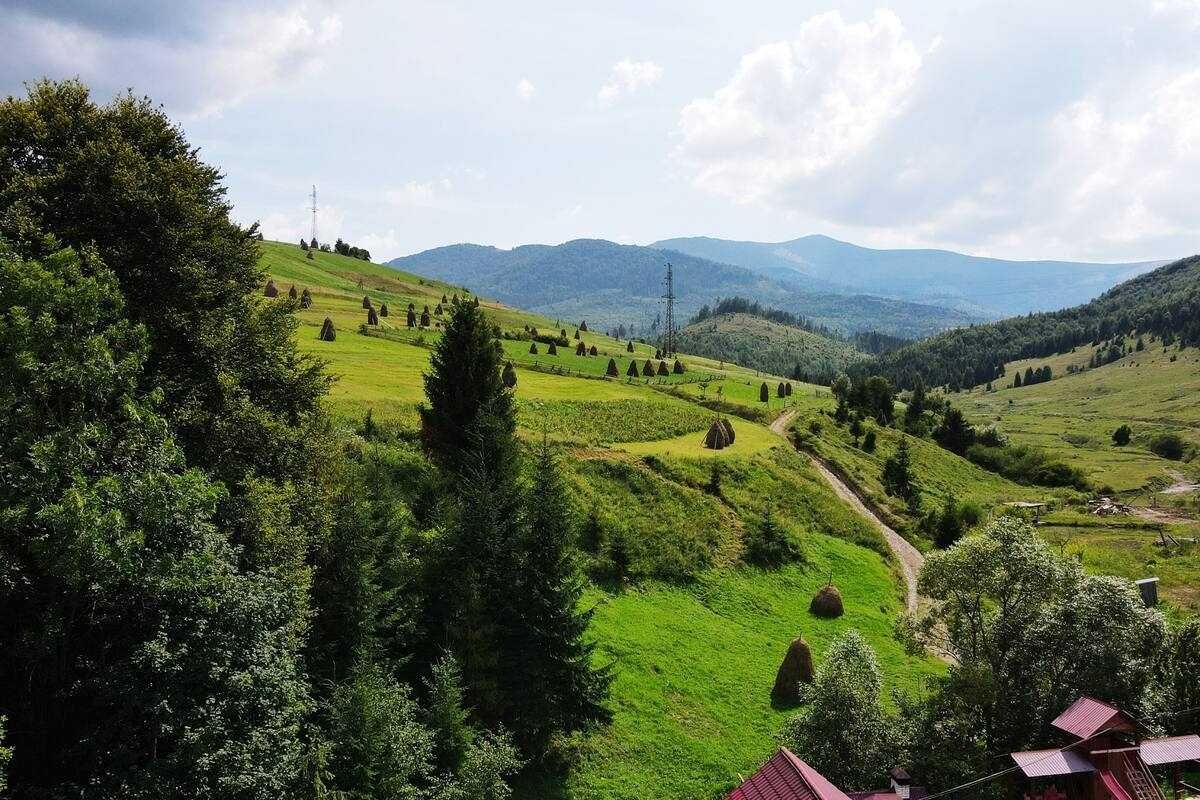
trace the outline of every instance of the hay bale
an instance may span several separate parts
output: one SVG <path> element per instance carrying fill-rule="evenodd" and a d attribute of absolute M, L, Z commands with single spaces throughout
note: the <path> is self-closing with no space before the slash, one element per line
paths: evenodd
<path fill-rule="evenodd" d="M 724 428 L 729 444 L 732 445 L 735 441 L 736 436 L 734 428 L 728 418 L 720 418 L 718 421 L 720 425 Z"/>
<path fill-rule="evenodd" d="M 415 312 L 412 308 L 410 303 L 410 307 L 407 312 L 406 321 L 406 326 L 411 329 L 416 327 L 417 320 Z"/>
<path fill-rule="evenodd" d="M 334 341 L 336 337 L 336 332 L 333 324 L 331 318 L 326 317 L 323 324 L 318 339 L 324 341 Z"/>
<path fill-rule="evenodd" d="M 597 348 L 594 344 L 588 349 L 588 354 L 591 356 L 597 356 L 598 352 Z"/>
<path fill-rule="evenodd" d="M 619 376 L 619 371 L 615 359 L 610 358 L 606 371 L 606 376 L 615 378 Z"/>
<path fill-rule="evenodd" d="M 557 348 L 555 342 L 551 341 L 548 346 L 547 351 L 547 355 L 557 356 Z"/>
<path fill-rule="evenodd" d="M 655 372 L 655 368 L 651 360 L 647 359 L 644 363 L 642 370 L 643 377 L 650 377 L 654 376 Z"/>
<path fill-rule="evenodd" d="M 381 303 L 379 311 L 379 317 L 388 317 L 389 312 L 388 307 L 386 303 Z"/>
<path fill-rule="evenodd" d="M 306 288 L 301 295 L 300 306 L 303 309 L 307 309 L 311 307 L 312 303 L 312 297 L 310 291 Z"/>
<path fill-rule="evenodd" d="M 674 362 L 673 370 L 674 374 L 685 374 L 685 369 L 681 361 L 677 357 Z"/>
<path fill-rule="evenodd" d="M 669 369 L 665 361 L 660 360 L 657 369 L 657 374 L 660 376 L 666 376 L 670 374 Z"/>
<path fill-rule="evenodd" d="M 297 290 L 294 284 L 292 284 L 289 290 L 289 299 L 296 300 L 298 296 Z"/>
<path fill-rule="evenodd" d="M 780 705 L 794 706 L 800 703 L 800 683 L 812 683 L 814 672 L 812 656 L 809 647 L 802 637 L 798 637 L 792 641 L 778 670 L 771 694 L 773 702 Z"/>
<path fill-rule="evenodd" d="M 815 595 L 810 604 L 809 613 L 819 617 L 832 619 L 842 616 L 844 612 L 843 602 L 840 593 L 836 587 L 831 584 L 827 584 Z"/>
<path fill-rule="evenodd" d="M 727 435 L 725 427 L 721 424 L 721 420 L 714 420 L 707 432 L 704 441 L 704 446 L 709 449 L 720 450 L 728 447 L 731 443 Z"/>
<path fill-rule="evenodd" d="M 628 377 L 635 378 L 639 377 L 638 366 L 636 360 L 632 360 L 627 369 L 626 374 Z"/>
<path fill-rule="evenodd" d="M 514 388 L 517 383 L 517 375 L 513 364 L 510 360 L 506 364 L 502 372 L 502 380 L 504 385 L 510 389 Z"/>
<path fill-rule="evenodd" d="M 537 355 L 538 353 L 537 342 L 531 342 L 529 350 L 529 354 Z"/>
<path fill-rule="evenodd" d="M 362 304 L 362 309 L 368 309 L 372 307 L 372 302 L 368 295 L 363 297 Z"/>
<path fill-rule="evenodd" d="M 420 323 L 421 327 L 426 328 L 430 327 L 431 323 L 431 318 L 427 308 L 423 312 L 420 318 Z"/>
<path fill-rule="evenodd" d="M 278 296 L 278 290 L 272 280 L 269 279 L 264 289 L 264 296 L 270 298 L 274 298 Z"/>
<path fill-rule="evenodd" d="M 576 347 L 576 351 L 575 352 L 576 356 L 586 356 L 586 347 L 583 341 L 579 341 Z"/>
<path fill-rule="evenodd" d="M 631 353 L 634 352 L 634 346 L 632 340 L 628 340 L 626 348 L 627 352 Z"/>
<path fill-rule="evenodd" d="M 367 309 L 367 324 L 371 326 L 377 326 L 379 323 L 378 316 L 376 311 L 373 307 Z"/>

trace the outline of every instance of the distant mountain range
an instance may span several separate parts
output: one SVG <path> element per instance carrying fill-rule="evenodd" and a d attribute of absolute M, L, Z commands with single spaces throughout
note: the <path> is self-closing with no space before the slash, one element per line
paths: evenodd
<path fill-rule="evenodd" d="M 1087 302 L 1120 282 L 1167 263 L 1162 261 L 1109 264 L 1059 261 L 1012 261 L 971 256 L 944 250 L 913 249 L 881 250 L 866 248 L 818 235 L 777 243 L 737 241 L 703 237 L 665 239 L 652 245 L 712 261 L 743 267 L 765 277 L 787 282 L 809 291 L 843 294 L 867 294 L 956 309 L 991 319 L 1037 311 L 1053 310 Z"/>
<path fill-rule="evenodd" d="M 621 245 L 605 240 L 577 240 L 555 246 L 527 245 L 508 250 L 470 243 L 436 248 L 388 262 L 398 268 L 463 286 L 480 295 L 563 320 L 587 320 L 591 327 L 609 329 L 622 324 L 648 335 L 662 306 L 664 263 L 673 264 L 677 322 L 681 327 L 703 305 L 717 298 L 737 295 L 807 317 L 814 322 L 848 333 L 868 329 L 913 338 L 985 319 L 978 313 L 861 293 L 824 291 L 801 273 L 776 274 L 655 247 Z"/>

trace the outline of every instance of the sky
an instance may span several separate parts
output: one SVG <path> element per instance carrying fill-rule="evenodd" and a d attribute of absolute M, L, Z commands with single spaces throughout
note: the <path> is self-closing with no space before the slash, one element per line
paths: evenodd
<path fill-rule="evenodd" d="M 238 222 L 259 222 L 266 237 L 293 241 L 309 234 L 308 193 L 317 186 L 319 239 L 366 246 L 378 260 L 465 241 L 507 247 L 591 237 L 640 244 L 690 234 L 773 242 L 819 233 L 871 247 L 939 247 L 1004 258 L 1115 261 L 1176 258 L 1200 249 L 1200 0 L 1008 2 L 666 2 L 662 0 L 544 2 L 304 2 L 0 0 L 0 92 L 19 95 L 31 79 L 79 77 L 103 103 L 126 88 L 153 97 L 178 122 L 203 158 L 223 170 Z"/>

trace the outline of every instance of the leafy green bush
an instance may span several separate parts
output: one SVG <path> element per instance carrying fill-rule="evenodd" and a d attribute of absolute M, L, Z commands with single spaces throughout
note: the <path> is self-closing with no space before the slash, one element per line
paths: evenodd
<path fill-rule="evenodd" d="M 1132 434 L 1132 430 L 1128 424 L 1122 424 L 1112 433 L 1112 441 L 1117 446 L 1125 446 L 1129 444 Z"/>
<path fill-rule="evenodd" d="M 777 567 L 788 563 L 804 560 L 803 552 L 799 543 L 789 531 L 777 523 L 769 508 L 761 523 L 750 530 L 745 537 L 745 558 L 748 562 L 765 567 Z"/>
<path fill-rule="evenodd" d="M 975 444 L 966 449 L 966 457 L 973 462 L 1018 483 L 1028 485 L 1032 484 L 1053 487 L 1072 487 L 1084 490 L 1089 488 L 1085 477 L 1081 471 L 1063 462 L 1053 459 L 1043 451 L 1026 445 L 1014 445 L 999 447 L 991 447 L 980 444 Z"/>
<path fill-rule="evenodd" d="M 1150 442 L 1149 449 L 1158 456 L 1171 460 L 1182 460 L 1186 446 L 1183 439 L 1177 434 L 1172 432 L 1157 435 Z"/>

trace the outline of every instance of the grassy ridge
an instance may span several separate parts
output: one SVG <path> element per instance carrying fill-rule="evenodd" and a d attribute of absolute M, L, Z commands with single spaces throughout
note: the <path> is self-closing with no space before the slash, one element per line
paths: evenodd
<path fill-rule="evenodd" d="M 806 375 L 833 375 L 868 357 L 848 343 L 745 313 L 719 315 L 689 325 L 680 331 L 680 347 L 689 352 L 734 362 L 770 373 L 789 375 L 798 368 Z"/>

